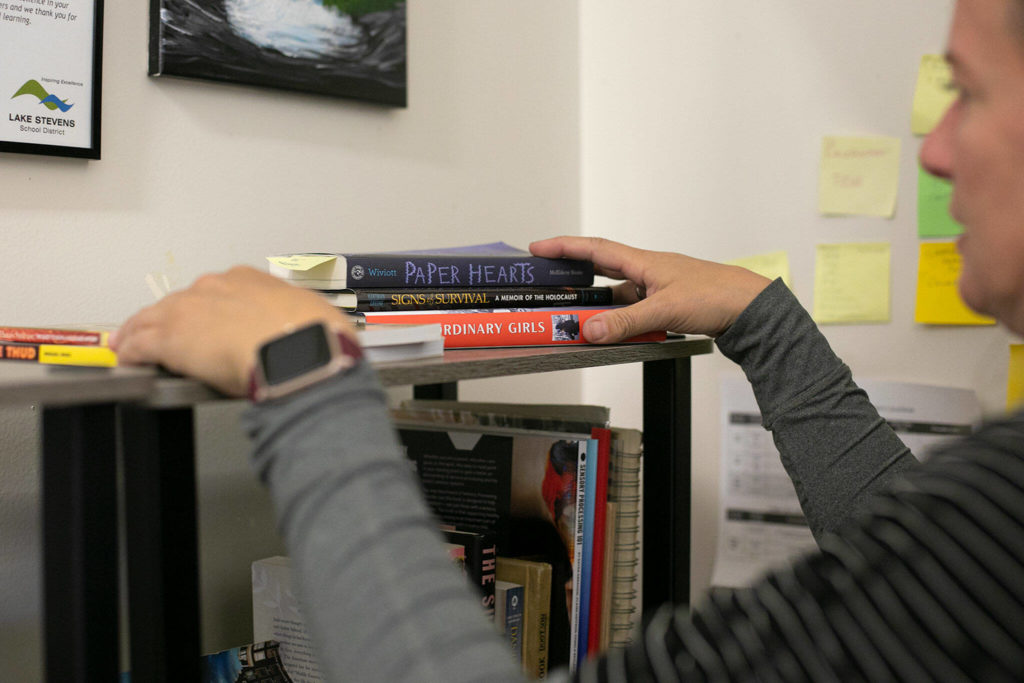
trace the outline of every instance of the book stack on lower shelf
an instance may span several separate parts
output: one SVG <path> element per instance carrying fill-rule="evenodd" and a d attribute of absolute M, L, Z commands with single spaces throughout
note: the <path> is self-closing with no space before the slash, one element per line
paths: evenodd
<path fill-rule="evenodd" d="M 411 400 L 392 410 L 402 442 L 421 479 L 426 499 L 442 523 L 448 555 L 480 593 L 481 608 L 491 615 L 527 674 L 539 679 L 558 666 L 577 667 L 584 659 L 630 643 L 639 626 L 640 490 L 642 443 L 640 431 L 609 427 L 609 409 L 595 406 L 509 404 Z M 252 564 L 254 641 L 279 641 L 282 664 L 294 681 L 310 683 L 322 680 L 291 584 L 291 567 L 286 557 L 271 557 Z"/>
<path fill-rule="evenodd" d="M 332 253 L 305 253 L 268 257 L 270 272 L 297 285 L 317 290 L 335 305 L 350 312 L 367 325 L 440 324 L 445 348 L 558 345 L 585 343 L 579 330 L 588 318 L 612 306 L 612 289 L 594 285 L 593 265 L 589 262 L 563 259 L 546 259 L 501 242 L 488 244 L 420 251 L 354 254 Z M 661 341 L 666 337 L 662 331 L 634 337 L 630 342 Z"/>
<path fill-rule="evenodd" d="M 411 399 L 392 411 L 401 441 L 420 476 L 428 503 L 444 523 L 493 537 L 498 553 L 497 580 L 524 586 L 524 612 L 519 646 L 524 669 L 536 678 L 544 677 L 550 668 L 565 665 L 574 668 L 586 658 L 630 643 L 639 623 L 640 491 L 642 440 L 639 430 L 609 427 L 609 409 L 597 406 L 478 403 Z"/>

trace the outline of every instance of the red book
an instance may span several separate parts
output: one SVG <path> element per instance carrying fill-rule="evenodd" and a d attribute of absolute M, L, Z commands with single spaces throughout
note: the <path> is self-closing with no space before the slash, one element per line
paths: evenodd
<path fill-rule="evenodd" d="M 108 332 L 104 331 L 80 329 L 59 329 L 0 326 L 0 342 L 71 345 L 100 346 L 106 346 Z"/>
<path fill-rule="evenodd" d="M 591 437 L 598 440 L 598 468 L 596 481 L 593 550 L 590 589 L 590 618 L 588 628 L 588 646 L 587 651 L 593 657 L 601 652 L 601 625 L 602 613 L 604 562 L 606 538 L 606 517 L 608 497 L 608 488 L 611 433 L 609 429 L 594 427 L 591 431 Z"/>
<path fill-rule="evenodd" d="M 362 312 L 360 316 L 369 324 L 415 324 L 440 323 L 445 348 L 500 347 L 505 346 L 543 346 L 577 344 L 587 344 L 580 333 L 586 319 L 614 307 L 577 307 L 561 308 L 471 310 Z M 654 331 L 624 340 L 631 343 L 664 341 L 666 337 L 665 331 Z"/>

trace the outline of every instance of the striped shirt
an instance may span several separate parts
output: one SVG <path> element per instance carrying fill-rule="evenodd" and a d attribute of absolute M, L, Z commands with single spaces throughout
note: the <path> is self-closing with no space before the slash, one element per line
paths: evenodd
<path fill-rule="evenodd" d="M 631 649 L 588 664 L 579 674 L 580 681 L 1024 681 L 1024 414 L 1010 419 L 987 425 L 972 436 L 947 446 L 869 503 L 867 513 L 820 540 L 821 551 L 767 576 L 750 588 L 715 592 L 691 617 L 684 610 L 660 609 Z"/>

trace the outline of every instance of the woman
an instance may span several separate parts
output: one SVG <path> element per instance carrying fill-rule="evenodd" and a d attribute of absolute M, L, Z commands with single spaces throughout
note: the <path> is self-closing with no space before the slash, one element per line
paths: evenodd
<path fill-rule="evenodd" d="M 633 648 L 587 664 L 578 675 L 585 680 L 1024 680 L 1024 414 L 990 424 L 919 465 L 878 415 L 808 316 L 785 287 L 742 269 L 588 238 L 563 237 L 531 245 L 538 256 L 589 258 L 604 275 L 628 280 L 621 292 L 633 305 L 588 320 L 582 332 L 588 340 L 605 344 L 650 329 L 710 334 L 724 353 L 740 364 L 753 384 L 766 426 L 771 429 L 822 550 L 746 589 L 717 595 L 691 617 L 666 607 L 655 615 Z M 259 402 L 245 417 L 254 442 L 254 463 L 271 490 L 307 606 L 307 621 L 329 680 L 516 680 L 521 675 L 462 580 L 445 561 L 429 514 L 388 426 L 384 397 L 368 366 L 358 363 L 277 400 Z M 964 226 L 960 290 L 967 304 L 1024 334 L 1024 0 L 958 0 L 947 50 L 960 96 L 921 151 L 926 169 L 954 181 L 952 213 Z M 130 318 L 111 342 L 125 363 L 157 363 L 208 382 L 229 394 L 245 396 L 260 345 L 294 338 L 284 332 L 317 320 L 342 336 L 351 334 L 342 316 L 309 292 L 296 290 L 252 269 L 208 277 Z"/>

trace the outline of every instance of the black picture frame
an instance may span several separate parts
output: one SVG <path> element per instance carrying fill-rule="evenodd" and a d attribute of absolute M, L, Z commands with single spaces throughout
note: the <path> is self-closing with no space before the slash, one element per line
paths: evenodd
<path fill-rule="evenodd" d="M 99 160 L 101 147 L 103 0 L 78 0 L 70 2 L 47 0 L 24 0 L 20 2 L 5 0 L 5 17 L 0 17 L 0 62 L 14 81 L 0 81 L 0 88 L 24 80 L 24 84 L 15 88 L 13 93 L 0 92 L 0 153 L 16 153 L 70 157 Z M 93 20 L 78 24 L 74 11 L 91 3 Z M 84 94 L 88 101 L 85 118 L 77 111 L 70 113 Z M 88 81 L 80 74 L 82 60 L 91 54 L 91 68 L 87 69 Z M 36 57 L 40 65 L 34 70 L 25 64 Z M 67 46 L 75 40 L 66 40 L 69 34 L 85 45 Z M 31 41 L 24 34 L 37 33 Z M 12 6 L 21 8 L 20 12 L 12 11 Z M 89 32 L 87 37 L 78 32 Z M 85 127 L 87 134 L 79 133 Z"/>
<path fill-rule="evenodd" d="M 308 0 L 308 7 L 300 0 L 279 0 L 280 12 L 272 0 L 261 3 L 249 3 L 236 0 L 150 0 L 149 76 L 172 76 L 297 91 L 364 101 L 394 107 L 407 107 L 407 71 L 406 0 Z M 298 8 L 292 17 L 288 9 Z"/>

